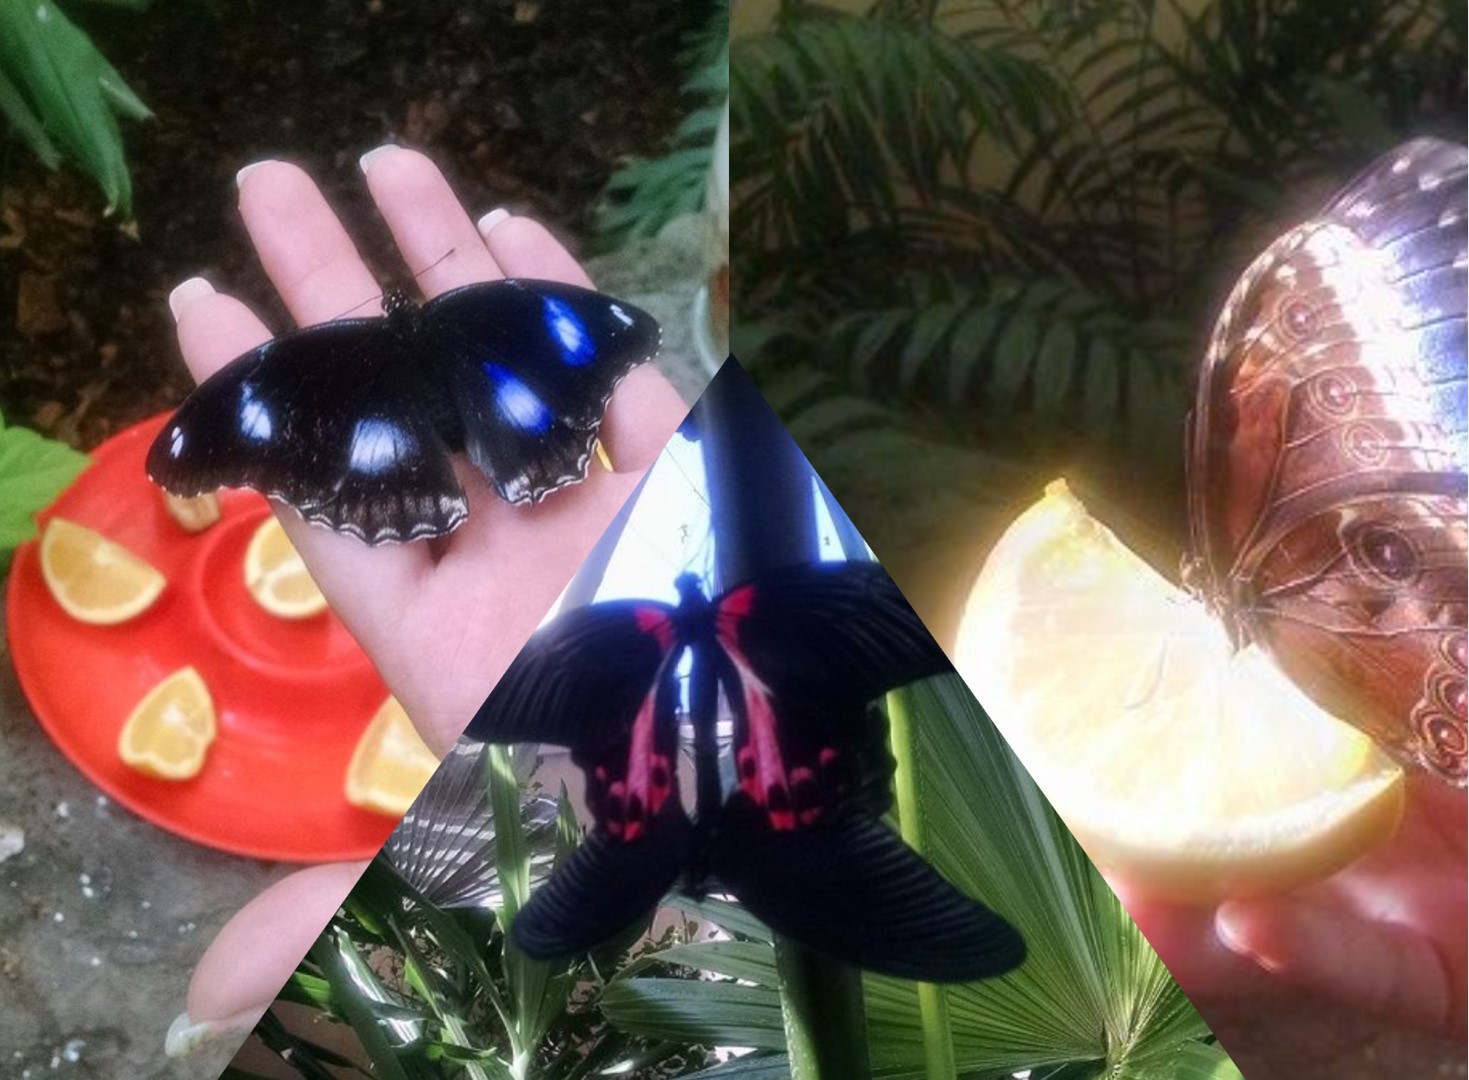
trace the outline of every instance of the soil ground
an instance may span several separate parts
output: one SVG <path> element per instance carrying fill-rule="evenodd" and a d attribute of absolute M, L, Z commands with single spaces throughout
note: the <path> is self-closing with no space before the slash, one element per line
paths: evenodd
<path fill-rule="evenodd" d="M 233 175 L 243 164 L 268 157 L 295 160 L 315 176 L 385 284 L 411 284 L 361 183 L 356 158 L 387 140 L 425 150 L 440 162 L 467 207 L 478 214 L 498 204 L 541 217 L 576 249 L 590 232 L 599 191 L 625 155 L 655 152 L 680 119 L 678 53 L 682 37 L 700 22 L 708 6 L 644 0 L 608 5 L 542 3 L 538 0 L 326 0 L 290 5 L 182 0 L 137 12 L 95 3 L 66 6 L 156 117 L 122 126 L 134 187 L 134 220 L 104 216 L 104 198 L 88 177 L 75 170 L 47 171 L 19 143 L 0 144 L 0 413 L 87 450 L 121 427 L 177 403 L 191 386 L 176 352 L 165 301 L 171 286 L 195 273 L 248 300 L 278 329 L 290 325 L 256 263 L 235 209 Z"/>

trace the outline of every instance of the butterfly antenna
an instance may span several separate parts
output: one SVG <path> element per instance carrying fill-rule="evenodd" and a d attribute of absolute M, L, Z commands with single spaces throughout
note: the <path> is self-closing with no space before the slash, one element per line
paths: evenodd
<path fill-rule="evenodd" d="M 338 315 L 333 317 L 332 321 L 345 318 L 349 316 L 370 304 L 374 304 L 381 305 L 385 296 L 384 292 L 381 291 L 368 298 L 354 305 L 343 311 Z"/>
<path fill-rule="evenodd" d="M 448 251 L 432 263 L 413 273 L 413 279 L 417 280 L 446 261 L 449 258 L 456 253 L 458 247 L 451 247 Z"/>

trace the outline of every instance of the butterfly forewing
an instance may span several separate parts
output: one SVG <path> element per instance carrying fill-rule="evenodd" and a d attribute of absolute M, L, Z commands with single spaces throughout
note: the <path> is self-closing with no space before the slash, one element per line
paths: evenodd
<path fill-rule="evenodd" d="M 508 280 L 491 289 L 474 285 L 442 295 L 426 305 L 424 312 L 436 337 L 444 375 L 460 412 L 464 444 L 470 458 L 491 477 L 500 495 L 510 502 L 538 501 L 550 492 L 584 477 L 605 408 L 616 385 L 633 367 L 656 354 L 660 337 L 656 321 L 634 306 L 576 286 Z"/>
<path fill-rule="evenodd" d="M 1224 306 L 1206 357 L 1190 431 L 1189 493 L 1196 563 L 1203 565 L 1207 597 L 1232 625 L 1238 639 L 1262 642 L 1296 681 L 1328 708 L 1370 732 L 1406 761 L 1423 764 L 1461 785 L 1465 779 L 1464 636 L 1466 587 L 1464 434 L 1465 326 L 1465 154 L 1463 148 L 1421 139 L 1389 155 L 1358 178 L 1317 217 L 1289 231 L 1247 269 Z"/>
<path fill-rule="evenodd" d="M 413 392 L 412 374 L 398 362 L 393 341 L 382 333 L 383 320 L 354 320 L 331 323 L 286 335 L 231 363 L 202 385 L 167 422 L 151 448 L 146 465 L 151 478 L 176 495 L 197 495 L 220 486 L 247 487 L 291 504 L 308 520 L 372 543 L 404 541 L 451 531 L 467 514 L 467 504 L 427 401 Z"/>
<path fill-rule="evenodd" d="M 472 738 L 493 743 L 540 742 L 576 748 L 609 746 L 629 739 L 635 718 L 653 689 L 659 668 L 676 643 L 670 607 L 649 601 L 615 601 L 584 606 L 564 613 L 532 636 L 469 723 L 465 733 Z"/>

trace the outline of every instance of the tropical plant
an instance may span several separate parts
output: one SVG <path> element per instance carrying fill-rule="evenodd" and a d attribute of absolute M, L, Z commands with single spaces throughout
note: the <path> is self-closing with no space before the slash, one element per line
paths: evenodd
<path fill-rule="evenodd" d="M 926 543 L 954 527 L 951 475 L 989 477 L 975 496 L 995 516 L 1065 468 L 1161 495 L 1137 511 L 1170 524 L 1180 519 L 1182 425 L 1190 384 L 1216 306 L 1251 254 L 1374 155 L 1413 134 L 1461 138 L 1465 123 L 1465 31 L 1461 8 L 1444 0 L 1340 4 L 1327 0 L 1086 0 L 1076 3 L 975 0 L 875 4 L 856 14 L 791 0 L 766 32 L 736 41 L 732 56 L 734 347 L 901 583 Z M 884 545 L 881 533 L 902 534 L 904 545 Z"/>
<path fill-rule="evenodd" d="M 874 1076 L 888 1078 L 997 1077 L 1029 1069 L 1033 1078 L 1237 1078 L 1239 1074 L 1117 900 L 958 678 L 946 675 L 890 697 L 894 747 L 899 763 L 898 826 L 948 878 L 1014 920 L 1030 951 L 1025 965 L 1005 978 L 944 989 L 867 974 L 862 983 Z M 769 931 L 733 905 L 712 901 L 674 903 L 689 915 L 723 928 L 723 940 L 703 940 L 649 950 L 610 979 L 601 996 L 600 1010 L 614 1025 L 647 1038 L 755 1048 L 751 1054 L 693 1075 L 734 1079 L 787 1076 L 779 981 Z M 714 977 L 698 981 L 663 977 L 692 967 Z"/>
<path fill-rule="evenodd" d="M 681 96 L 688 110 L 660 156 L 629 158 L 607 183 L 598 217 L 598 243 L 604 250 L 615 250 L 629 242 L 653 236 L 674 218 L 702 209 L 713 156 L 715 137 L 725 109 L 729 91 L 728 1 L 721 0 L 713 5 L 702 29 L 691 35 L 679 56 L 679 66 L 685 73 Z"/>
<path fill-rule="evenodd" d="M 128 217 L 131 212 L 131 184 L 117 118 L 146 119 L 152 114 L 87 36 L 50 0 L 38 0 L 34 3 L 0 3 L 0 109 L 12 130 L 44 164 L 53 169 L 69 158 L 94 178 L 108 200 L 108 208 Z M 149 0 L 106 0 L 113 4 L 141 10 Z"/>
<path fill-rule="evenodd" d="M 528 781 L 526 761 L 499 747 L 473 758 L 486 764 L 478 775 L 489 796 L 432 819 L 438 840 L 462 828 L 473 835 L 473 848 L 454 852 L 460 864 L 482 864 L 490 890 L 470 907 L 447 906 L 422 893 L 385 853 L 376 858 L 276 999 L 310 1009 L 354 1032 L 357 1052 L 344 1055 L 269 1011 L 254 1031 L 263 1043 L 309 1080 L 340 1076 L 332 1070 L 398 1080 L 461 1076 L 468 1080 L 579 1080 L 615 1066 L 636 1080 L 678 1075 L 706 1062 L 700 1046 L 625 1034 L 608 1025 L 595 1006 L 602 971 L 614 972 L 631 939 L 616 941 L 572 967 L 534 962 L 520 953 L 501 931 L 527 897 L 531 882 L 572 849 L 579 831 L 565 793 L 553 804 Z M 231 1067 L 224 1080 L 261 1080 L 241 1068 Z M 445 783 L 443 769 L 430 784 Z"/>

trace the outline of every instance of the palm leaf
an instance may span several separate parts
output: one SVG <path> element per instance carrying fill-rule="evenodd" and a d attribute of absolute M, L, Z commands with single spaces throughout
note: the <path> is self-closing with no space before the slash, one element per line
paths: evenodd
<path fill-rule="evenodd" d="M 1021 969 L 1001 979 L 945 989 L 954 1061 L 963 1076 L 1072 1065 L 1082 1068 L 1076 1075 L 1152 1078 L 1229 1075 L 1227 1059 L 1207 1042 L 1208 1029 L 961 682 L 950 677 L 918 685 L 908 691 L 915 788 L 906 805 L 919 808 L 925 853 L 946 876 L 1014 921 L 1028 942 L 1030 957 Z M 611 983 L 602 997 L 603 1012 L 619 1027 L 650 1037 L 699 1039 L 778 1052 L 783 1043 L 773 949 L 761 941 L 740 940 L 677 946 L 647 955 Z M 925 1076 L 925 1051 L 918 990 L 912 983 L 868 975 L 863 982 L 875 1075 L 896 1078 Z M 758 1059 L 709 1071 L 708 1076 L 761 1076 L 778 1065 Z M 709 981 L 665 978 L 653 965 L 703 970 Z"/>

